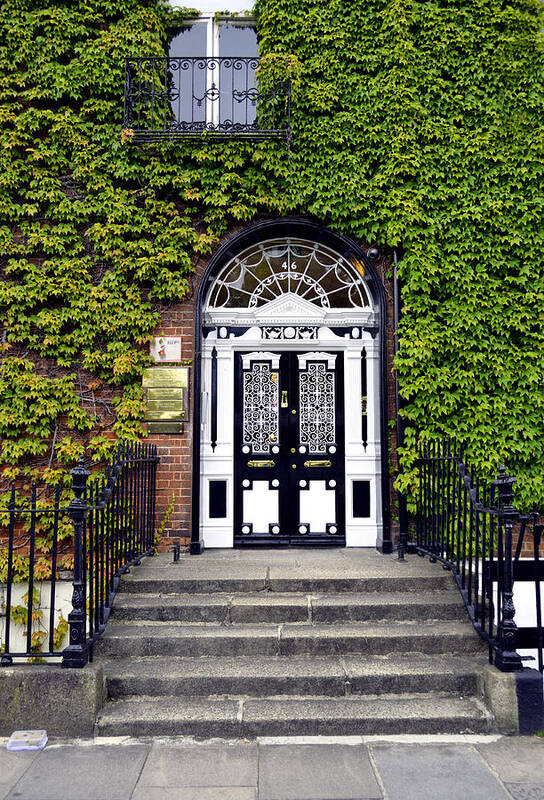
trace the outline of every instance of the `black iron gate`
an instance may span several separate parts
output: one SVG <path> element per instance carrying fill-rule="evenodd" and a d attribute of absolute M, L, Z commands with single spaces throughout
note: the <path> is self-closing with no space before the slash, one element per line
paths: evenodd
<path fill-rule="evenodd" d="M 514 672 L 522 669 L 524 661 L 532 662 L 532 657 L 519 655 L 518 649 L 535 649 L 537 668 L 543 672 L 544 631 L 542 620 L 541 583 L 544 579 L 544 568 L 540 556 L 544 528 L 537 513 L 521 514 L 513 505 L 513 486 L 515 481 L 502 466 L 495 481 L 480 480 L 468 463 L 465 452 L 454 440 L 448 439 L 421 444 L 418 462 L 419 478 L 416 525 L 416 545 L 419 555 L 428 555 L 432 561 L 441 561 L 446 569 L 451 569 L 460 590 L 473 626 L 489 646 L 489 660 L 503 671 Z M 518 625 L 515 619 L 514 584 L 518 582 L 530 582 L 534 588 L 534 607 L 536 626 Z M 524 542 L 530 546 L 532 558 L 521 559 Z"/>

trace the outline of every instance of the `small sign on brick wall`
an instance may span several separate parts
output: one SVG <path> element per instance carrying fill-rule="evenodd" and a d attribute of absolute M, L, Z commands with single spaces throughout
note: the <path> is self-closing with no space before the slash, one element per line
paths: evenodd
<path fill-rule="evenodd" d="M 158 336 L 153 339 L 150 348 L 150 353 L 152 358 L 155 363 L 172 363 L 181 361 L 181 337 L 171 336 Z"/>

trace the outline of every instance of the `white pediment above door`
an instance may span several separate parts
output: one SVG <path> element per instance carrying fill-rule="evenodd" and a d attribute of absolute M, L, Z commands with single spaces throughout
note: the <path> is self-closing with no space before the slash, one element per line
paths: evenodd
<path fill-rule="evenodd" d="M 333 309 L 319 306 L 293 293 L 285 293 L 258 307 L 252 308 L 231 308 L 209 309 L 205 312 L 205 324 L 210 325 L 223 325 L 254 326 L 274 324 L 281 325 L 333 325 L 374 324 L 375 315 L 371 309 Z"/>
<path fill-rule="evenodd" d="M 266 322 L 272 321 L 289 323 L 294 322 L 305 322 L 322 323 L 326 315 L 326 309 L 322 309 L 301 297 L 292 293 L 286 293 L 255 310 L 258 317 L 259 321 Z"/>

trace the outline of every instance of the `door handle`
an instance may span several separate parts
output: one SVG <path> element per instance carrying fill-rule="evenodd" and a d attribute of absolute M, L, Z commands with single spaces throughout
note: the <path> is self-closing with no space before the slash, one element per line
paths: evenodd
<path fill-rule="evenodd" d="M 288 406 L 288 395 L 286 390 L 283 390 L 281 394 L 281 408 L 287 408 Z"/>
<path fill-rule="evenodd" d="M 304 467 L 327 467 L 327 468 L 332 466 L 332 462 L 329 460 L 308 460 L 304 462 Z"/>
<path fill-rule="evenodd" d="M 248 462 L 248 467 L 274 467 L 276 463 L 272 460 L 252 460 Z"/>

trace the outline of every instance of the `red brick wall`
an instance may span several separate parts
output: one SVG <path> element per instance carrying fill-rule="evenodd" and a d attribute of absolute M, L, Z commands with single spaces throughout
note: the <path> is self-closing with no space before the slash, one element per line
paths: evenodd
<path fill-rule="evenodd" d="M 532 534 L 533 527 L 531 525 L 527 527 L 523 540 L 521 552 L 521 558 L 534 558 L 534 540 Z M 544 537 L 542 537 L 539 548 L 539 553 L 540 559 L 544 560 Z M 518 541 L 518 535 L 515 531 L 513 534 L 513 553 L 516 552 Z"/>
<path fill-rule="evenodd" d="M 160 525 L 174 495 L 176 496 L 173 510 L 164 527 L 160 551 L 166 551 L 171 547 L 173 539 L 180 539 L 182 544 L 189 544 L 191 529 L 192 447 L 194 407 L 196 401 L 193 384 L 194 374 L 194 319 L 197 288 L 208 262 L 202 258 L 197 265 L 190 294 L 186 301 L 177 305 L 160 307 L 161 323 L 155 335 L 180 336 L 182 341 L 182 360 L 190 364 L 189 421 L 184 424 L 184 431 L 181 435 L 165 434 L 152 434 L 147 440 L 157 445 L 159 458 L 156 525 Z M 392 283 L 387 273 L 389 268 L 387 260 L 383 258 L 377 265 L 377 271 L 386 289 L 388 322 L 387 332 L 388 411 L 390 420 L 395 418 L 394 377 L 392 373 L 393 343 L 393 306 Z M 392 431 L 390 438 L 390 463 L 395 471 L 397 465 L 395 435 Z M 393 494 L 392 511 L 393 531 L 398 533 L 398 523 L 394 522 L 396 514 L 396 496 Z M 363 245 L 363 249 L 367 250 L 368 246 Z"/>
<path fill-rule="evenodd" d="M 192 444 L 195 398 L 193 382 L 194 376 L 194 319 L 197 288 L 207 264 L 207 260 L 200 260 L 197 264 L 190 294 L 185 302 L 171 306 L 164 306 L 160 309 L 161 317 L 161 325 L 155 333 L 181 337 L 182 362 L 189 364 L 189 406 L 188 421 L 184 423 L 184 430 L 182 434 L 154 434 L 149 436 L 148 441 L 156 443 L 160 459 L 157 476 L 156 526 L 160 526 L 175 494 L 175 500 L 173 510 L 165 524 L 159 550 L 166 551 L 171 547 L 172 539 L 180 539 L 182 544 L 189 544 L 191 531 L 192 455 Z"/>

